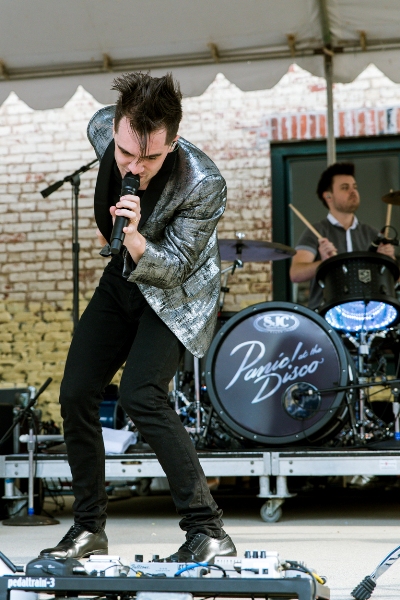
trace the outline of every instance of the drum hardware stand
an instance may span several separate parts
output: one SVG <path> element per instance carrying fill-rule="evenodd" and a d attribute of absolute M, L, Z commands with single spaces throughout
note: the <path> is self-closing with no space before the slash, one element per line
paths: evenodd
<path fill-rule="evenodd" d="M 365 440 L 365 392 L 364 388 L 360 388 L 359 391 L 358 407 L 359 413 L 359 417 L 358 421 L 359 425 L 359 437 L 362 442 L 366 441 Z M 364 385 L 367 381 L 367 378 L 363 377 L 360 377 L 360 383 Z"/>
<path fill-rule="evenodd" d="M 186 399 L 185 394 L 179 390 L 179 370 L 174 376 L 172 383 L 172 389 L 171 394 L 174 400 L 174 410 L 179 414 L 180 410 L 180 406 L 179 402 L 181 402 L 187 406 L 191 403 Z"/>
<path fill-rule="evenodd" d="M 195 433 L 199 436 L 202 432 L 202 419 L 201 402 L 200 379 L 201 374 L 200 371 L 200 359 L 194 355 L 194 370 L 195 402 L 196 422 Z M 228 278 L 231 273 L 232 276 L 237 268 L 243 268 L 243 261 L 237 258 L 232 265 L 221 271 L 221 275 L 224 275 L 223 281 L 223 285 L 221 286 L 221 290 L 219 306 L 220 311 L 222 310 L 225 298 L 225 294 L 229 292 L 229 288 L 227 285 Z M 203 440 L 206 437 L 208 428 L 203 431 Z M 240 238 L 246 235 L 239 233 L 235 235 Z M 209 418 L 209 424 L 211 421 L 212 411 Z M 240 247 L 237 252 L 240 256 Z"/>
<path fill-rule="evenodd" d="M 228 278 L 231 273 L 232 276 L 237 268 L 243 268 L 243 261 L 239 259 L 236 259 L 231 266 L 228 267 L 221 271 L 221 275 L 223 275 L 223 285 L 221 286 L 221 290 L 219 306 L 221 312 L 224 304 L 224 302 L 226 293 L 229 293 L 230 289 L 227 285 Z"/>
<path fill-rule="evenodd" d="M 236 233 L 235 231 L 235 238 L 237 239 L 236 246 L 236 253 L 238 257 L 241 257 L 242 253 L 243 245 L 244 242 L 241 241 L 246 237 L 246 233 L 237 231 Z"/>
<path fill-rule="evenodd" d="M 0 441 L 0 445 L 7 439 L 17 425 L 25 418 L 29 421 L 28 454 L 29 458 L 28 493 L 28 507 L 26 516 L 14 516 L 2 521 L 4 525 L 24 526 L 29 525 L 46 525 L 59 524 L 59 521 L 45 516 L 34 515 L 34 457 L 35 447 L 34 424 L 34 418 L 33 407 L 39 397 L 45 390 L 51 382 L 53 378 L 48 378 L 35 395 L 30 400 L 25 408 L 18 413 L 15 418 L 13 423 L 4 435 Z M 16 496 L 17 499 L 21 499 L 21 496 Z M 4 497 L 10 499 L 10 495 Z"/>
<path fill-rule="evenodd" d="M 400 442 L 400 405 L 399 401 L 400 391 L 399 387 L 397 385 L 392 389 L 392 393 L 394 398 L 392 405 L 394 418 L 394 440 Z"/>
<path fill-rule="evenodd" d="M 325 394 L 334 392 L 355 390 L 364 391 L 364 389 L 376 386 L 390 387 L 394 396 L 395 400 L 393 403 L 393 411 L 395 416 L 394 433 L 398 430 L 398 438 L 394 437 L 395 440 L 400 438 L 400 411 L 397 409 L 400 405 L 399 399 L 400 395 L 400 379 L 386 381 L 368 382 L 367 380 L 364 382 L 350 384 L 346 386 L 339 386 L 332 388 L 319 389 L 318 394 Z M 367 441 L 365 438 L 361 438 L 361 434 L 357 434 L 361 442 L 366 443 Z M 369 410 L 364 408 L 364 413 Z M 367 420 L 364 425 L 369 422 Z"/>
<path fill-rule="evenodd" d="M 178 376 L 178 372 L 176 372 L 173 378 L 172 383 L 172 389 L 171 394 L 174 400 L 174 409 L 177 414 L 179 410 L 178 397 L 178 380 L 177 382 Z"/>
<path fill-rule="evenodd" d="M 201 433 L 204 440 L 208 429 L 203 431 L 202 428 L 202 418 L 201 395 L 201 384 L 200 359 L 193 355 L 194 363 L 194 391 L 195 407 L 196 421 L 195 432 L 198 437 Z M 228 276 L 235 273 L 236 268 L 243 268 L 243 261 L 237 258 L 232 265 L 221 271 L 224 276 L 223 285 L 221 286 L 221 290 L 219 306 L 220 311 L 222 310 L 225 298 L 225 294 L 229 292 L 229 287 L 227 287 Z M 173 389 L 172 393 L 174 398 L 175 406 L 175 410 L 179 410 L 178 404 L 179 396 L 178 386 L 180 385 L 175 375 L 173 382 Z M 243 236 L 246 234 L 237 234 L 237 236 Z M 209 420 L 209 424 L 211 421 L 211 414 Z M 240 254 L 240 250 L 238 248 L 238 254 Z"/>
<path fill-rule="evenodd" d="M 209 429 L 211 425 L 212 418 L 214 411 L 214 410 L 213 406 L 210 406 L 210 410 L 207 419 L 207 421 L 204 427 L 202 435 L 202 443 L 204 444 L 205 441 L 207 437 Z"/>
<path fill-rule="evenodd" d="M 354 439 L 360 438 L 360 442 L 365 442 L 365 438 L 366 434 L 365 429 L 365 425 L 369 422 L 365 420 L 366 415 L 365 398 L 365 388 L 368 381 L 365 366 L 365 359 L 369 356 L 372 343 L 376 337 L 385 337 L 384 333 L 380 331 L 368 333 L 363 330 L 360 334 L 360 341 L 348 332 L 344 335 L 356 348 L 358 356 L 357 369 L 360 374 L 359 381 L 363 387 L 359 389 L 359 402 L 358 406 L 359 410 L 359 415 L 358 423 L 355 418 L 352 406 L 350 414 Z M 359 437 L 356 431 L 357 425 L 359 428 Z M 393 411 L 395 411 L 395 407 L 393 404 Z M 399 430 L 400 431 L 399 423 L 397 423 Z M 399 432 L 399 441 L 400 439 L 400 434 Z"/>
<path fill-rule="evenodd" d="M 360 341 L 358 345 L 358 370 L 360 374 L 359 383 L 364 386 L 359 389 L 359 432 L 360 441 L 364 444 L 367 440 L 366 425 L 370 424 L 372 420 L 368 420 L 373 414 L 368 415 L 370 412 L 366 407 L 365 403 L 366 395 L 365 389 L 368 383 L 367 372 L 365 363 L 365 359 L 369 356 L 372 342 L 376 337 L 382 336 L 382 332 L 378 332 L 372 333 L 368 336 L 367 332 L 361 331 L 360 334 Z M 394 390 L 397 389 L 397 398 L 398 400 L 399 391 L 396 383 L 393 384 L 389 383 L 393 393 L 395 400 L 393 404 L 394 424 L 394 439 L 400 439 L 400 425 L 398 415 L 398 409 L 396 410 L 395 405 L 398 406 Z M 398 433 L 398 438 L 396 438 L 396 426 Z M 372 435 L 375 435 L 372 430 Z"/>
<path fill-rule="evenodd" d="M 357 439 L 357 423 L 353 404 L 351 403 L 347 393 L 346 392 L 345 397 L 347 406 L 349 411 L 351 430 L 353 435 L 353 439 Z"/>
<path fill-rule="evenodd" d="M 395 446 L 399 446 L 400 442 L 400 404 L 399 400 L 400 396 L 400 390 L 399 381 L 391 380 L 387 382 L 390 386 L 393 397 L 392 407 L 394 420 L 394 436 L 392 442 Z"/>
<path fill-rule="evenodd" d="M 362 443 L 366 443 L 366 426 L 368 422 L 366 419 L 366 398 L 365 387 L 368 387 L 368 381 L 366 369 L 365 360 L 369 355 L 371 346 L 373 340 L 379 333 L 371 334 L 368 338 L 368 333 L 365 331 L 359 331 L 359 340 L 349 334 L 345 335 L 355 346 L 357 350 L 357 370 L 359 375 L 358 402 L 358 418 L 355 423 L 355 427 L 359 430 L 357 435 L 353 428 L 353 434 L 360 439 L 358 440 Z"/>
<path fill-rule="evenodd" d="M 202 414 L 201 399 L 200 376 L 200 358 L 193 356 L 194 372 L 193 376 L 194 382 L 194 402 L 196 423 L 194 429 L 190 428 L 190 432 L 195 433 L 198 437 L 202 432 Z M 179 370 L 175 375 L 172 381 L 172 389 L 169 396 L 173 398 L 174 405 L 174 409 L 178 415 L 181 413 L 182 403 L 187 407 L 193 404 L 186 397 L 184 393 L 180 391 Z M 203 433 L 203 437 L 205 437 L 204 432 Z"/>
<path fill-rule="evenodd" d="M 243 262 L 241 258 L 242 253 L 243 243 L 241 240 L 245 238 L 246 234 L 243 232 L 235 232 L 235 236 L 237 240 L 236 247 L 236 258 L 231 266 L 221 271 L 221 275 L 224 275 L 223 281 L 223 285 L 221 287 L 220 303 L 219 307 L 221 312 L 222 310 L 226 293 L 229 293 L 229 287 L 227 287 L 227 283 L 229 274 L 233 275 L 237 267 L 238 268 L 243 268 Z"/>
<path fill-rule="evenodd" d="M 198 436 L 201 432 L 201 406 L 200 383 L 200 359 L 194 355 L 194 373 L 195 395 L 195 400 L 196 422 L 196 426 L 195 431 Z"/>

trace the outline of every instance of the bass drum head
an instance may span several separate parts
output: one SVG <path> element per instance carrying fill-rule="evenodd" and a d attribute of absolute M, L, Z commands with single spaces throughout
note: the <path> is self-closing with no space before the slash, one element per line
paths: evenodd
<path fill-rule="evenodd" d="M 301 443 L 322 442 L 341 429 L 347 417 L 347 407 L 345 403 L 345 392 L 332 392 L 321 394 L 317 390 L 347 385 L 354 377 L 354 369 L 338 334 L 316 313 L 304 307 L 285 302 L 268 302 L 252 306 L 238 313 L 227 322 L 215 336 L 207 356 L 206 365 L 206 384 L 211 403 L 221 420 L 237 433 L 250 440 L 272 446 Z"/>

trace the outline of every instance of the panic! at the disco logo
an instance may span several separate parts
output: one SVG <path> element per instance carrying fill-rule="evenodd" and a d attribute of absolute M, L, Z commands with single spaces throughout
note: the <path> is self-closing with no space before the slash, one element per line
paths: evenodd
<path fill-rule="evenodd" d="M 254 321 L 254 326 L 259 332 L 278 333 L 284 333 L 293 331 L 299 327 L 299 319 L 295 315 L 282 312 L 272 312 L 258 316 Z"/>

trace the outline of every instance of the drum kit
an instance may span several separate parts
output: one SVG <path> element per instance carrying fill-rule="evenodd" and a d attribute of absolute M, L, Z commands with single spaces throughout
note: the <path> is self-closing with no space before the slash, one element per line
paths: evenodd
<path fill-rule="evenodd" d="M 291 258 L 295 253 L 294 248 L 271 242 L 246 240 L 244 234 L 238 233 L 235 239 L 219 239 L 221 259 L 233 263 L 223 271 L 218 327 L 206 357 L 200 360 L 186 353 L 180 370 L 176 374 L 170 400 L 198 449 L 241 449 L 258 447 L 307 446 L 343 447 L 348 446 L 391 447 L 400 441 L 400 387 L 399 372 L 400 344 L 397 326 L 400 322 L 400 302 L 395 292 L 400 271 L 395 260 L 376 252 L 355 252 L 340 254 L 325 260 L 317 270 L 316 278 L 323 290 L 323 303 L 316 312 L 291 302 L 262 302 L 235 313 L 223 313 L 228 277 L 246 262 L 262 262 Z M 384 418 L 373 410 L 371 403 L 377 386 L 388 390 L 386 400 L 392 400 Z M 392 192 L 382 199 L 390 205 L 400 203 L 400 192 Z M 394 378 L 388 374 L 388 364 L 393 359 Z M 386 242 L 397 244 L 397 239 L 384 238 Z"/>

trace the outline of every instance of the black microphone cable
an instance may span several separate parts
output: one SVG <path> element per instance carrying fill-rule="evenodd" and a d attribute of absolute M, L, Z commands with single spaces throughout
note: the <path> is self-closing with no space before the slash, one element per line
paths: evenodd
<path fill-rule="evenodd" d="M 125 237 L 125 234 L 122 229 L 129 224 L 129 219 L 122 216 L 116 216 L 111 236 L 110 250 L 113 255 L 119 254 L 122 245 Z M 120 197 L 127 195 L 135 195 L 140 185 L 140 180 L 139 176 L 128 172 L 122 180 L 121 192 Z"/>

